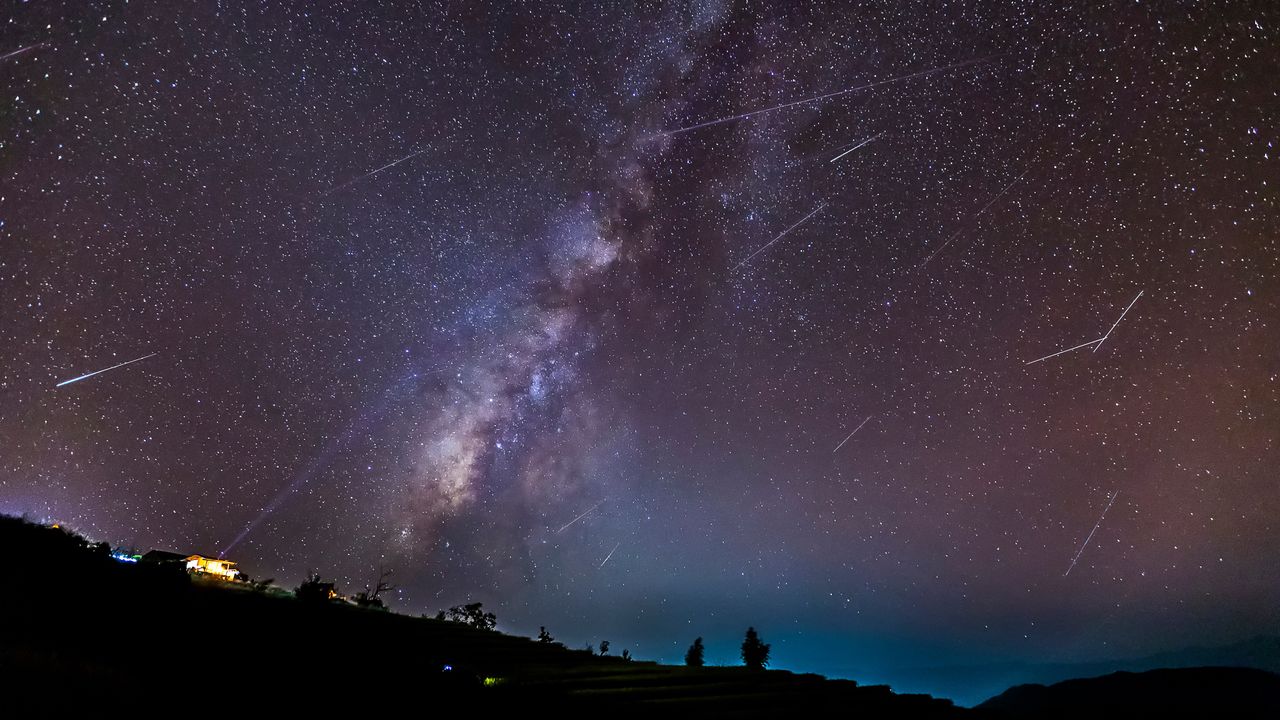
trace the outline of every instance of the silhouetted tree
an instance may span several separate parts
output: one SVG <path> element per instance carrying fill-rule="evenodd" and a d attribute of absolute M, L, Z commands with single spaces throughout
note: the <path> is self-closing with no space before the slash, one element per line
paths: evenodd
<path fill-rule="evenodd" d="M 591 655 L 595 655 L 595 650 L 593 645 L 591 642 L 587 642 L 584 648 L 585 652 Z"/>
<path fill-rule="evenodd" d="M 702 638 L 698 636 L 685 654 L 685 662 L 687 666 L 696 667 L 702 667 L 704 664 L 704 647 Z"/>
<path fill-rule="evenodd" d="M 483 630 L 493 630 L 496 626 L 496 614 L 484 612 L 482 608 L 482 603 L 477 602 L 453 607 L 448 610 L 447 619 L 454 622 L 459 622 Z"/>
<path fill-rule="evenodd" d="M 629 649 L 624 649 L 621 654 L 621 658 L 626 661 L 630 661 L 631 657 Z"/>
<path fill-rule="evenodd" d="M 307 579 L 295 589 L 294 594 L 298 600 L 306 602 L 326 602 L 333 598 L 336 592 L 334 583 L 322 581 L 321 576 L 317 573 L 308 572 Z"/>
<path fill-rule="evenodd" d="M 549 633 L 544 626 L 540 626 L 540 630 L 537 638 L 540 643 L 546 643 L 548 644 L 554 642 L 554 639 Z"/>
<path fill-rule="evenodd" d="M 372 586 L 366 585 L 364 591 L 357 593 L 354 599 L 357 605 L 368 608 L 381 609 L 386 609 L 385 603 L 380 597 L 381 593 L 395 589 L 386 580 L 391 576 L 392 571 L 383 570 L 380 566 L 378 579 Z"/>
<path fill-rule="evenodd" d="M 609 650 L 610 646 L 610 641 L 605 640 L 600 643 L 599 649 L 599 653 L 602 657 L 608 655 Z"/>
<path fill-rule="evenodd" d="M 744 664 L 748 667 L 754 669 L 762 669 L 768 664 L 770 645 L 762 643 L 754 627 L 749 627 L 746 632 L 744 641 L 741 647 L 741 654 Z"/>

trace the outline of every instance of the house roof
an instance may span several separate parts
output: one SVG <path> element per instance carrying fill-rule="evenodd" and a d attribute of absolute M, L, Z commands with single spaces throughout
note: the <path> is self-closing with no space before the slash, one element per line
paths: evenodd
<path fill-rule="evenodd" d="M 196 558 L 219 562 L 231 566 L 237 565 L 234 561 L 227 560 L 219 558 L 213 555 L 203 555 L 196 553 L 176 553 L 168 551 L 158 550 L 152 550 L 141 556 L 141 560 L 145 562 L 184 562 Z"/>
<path fill-rule="evenodd" d="M 142 562 L 173 562 L 184 561 L 191 555 L 159 550 L 151 550 L 141 556 Z"/>

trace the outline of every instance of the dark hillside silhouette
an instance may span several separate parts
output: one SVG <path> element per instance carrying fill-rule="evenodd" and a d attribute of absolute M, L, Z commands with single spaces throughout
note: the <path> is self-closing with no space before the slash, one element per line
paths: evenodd
<path fill-rule="evenodd" d="M 192 688 L 216 686 L 228 712 L 286 710 L 291 714 L 366 712 L 372 698 L 381 706 L 410 708 L 428 714 L 457 708 L 491 717 L 496 713 L 526 714 L 534 707 L 554 708 L 560 717 L 730 716 L 771 718 L 793 713 L 818 716 L 942 718 L 1184 716 L 1189 708 L 1198 716 L 1269 717 L 1280 711 L 1280 676 L 1260 671 L 1223 668 L 1155 671 L 1012 689 L 973 711 L 924 695 L 897 695 L 888 688 L 775 670 L 728 667 L 664 666 L 565 648 L 558 643 L 506 635 L 491 628 L 494 616 L 475 603 L 457 607 L 456 621 L 412 617 L 330 598 L 328 583 L 312 573 L 300 588 L 303 600 L 275 587 L 189 575 L 179 563 L 122 562 L 107 548 L 66 531 L 0 515 L 0 547 L 9 563 L 0 577 L 0 675 L 5 692 L 3 709 L 15 717 L 83 712 L 95 717 L 118 711 L 147 715 L 215 705 Z M 769 648 L 752 630 L 744 643 L 744 661 L 765 664 Z"/>
<path fill-rule="evenodd" d="M 555 708 L 559 717 L 677 715 L 775 717 L 785 711 L 849 715 L 951 718 L 968 714 L 942 699 L 892 694 L 888 688 L 779 671 L 752 672 L 744 668 L 686 668 L 565 649 L 558 643 L 511 636 L 490 629 L 493 616 L 478 605 L 457 607 L 458 622 L 408 616 L 327 599 L 329 582 L 309 575 L 303 601 L 284 591 L 188 575 L 178 563 L 128 563 L 113 559 L 106 545 L 96 545 L 66 531 L 0 515 L 0 547 L 9 562 L 0 580 L 0 674 L 5 688 L 4 709 L 13 716 L 84 711 L 95 717 L 118 711 L 146 715 L 217 706 L 229 712 L 277 710 L 291 714 L 367 712 L 370 703 L 430 714 L 456 708 L 489 716 L 496 712 L 527 714 L 531 707 Z M 224 707 L 192 689 L 216 686 Z"/>

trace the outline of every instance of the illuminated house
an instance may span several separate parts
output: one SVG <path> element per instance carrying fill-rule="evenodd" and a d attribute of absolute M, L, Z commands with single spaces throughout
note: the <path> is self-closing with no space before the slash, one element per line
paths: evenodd
<path fill-rule="evenodd" d="M 210 558 L 199 555 L 191 555 L 186 558 L 186 567 L 188 571 L 213 575 L 226 580 L 236 580 L 241 573 L 236 567 L 236 563 L 218 558 Z"/>
<path fill-rule="evenodd" d="M 235 562 L 196 554 L 183 554 L 153 550 L 140 557 L 141 562 L 161 564 L 182 564 L 188 572 L 211 575 L 226 580 L 235 580 L 239 578 L 240 574 Z"/>

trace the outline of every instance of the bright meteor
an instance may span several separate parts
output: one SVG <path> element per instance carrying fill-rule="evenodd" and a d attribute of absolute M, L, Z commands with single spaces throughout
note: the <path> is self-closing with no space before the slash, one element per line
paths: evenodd
<path fill-rule="evenodd" d="M 718 118 L 687 126 L 658 133 L 650 137 L 667 137 L 707 127 L 749 118 L 756 115 L 820 101 L 889 84 L 896 83 L 968 66 L 985 63 L 1005 53 L 972 59 L 859 85 L 841 90 L 785 103 L 740 114 Z"/>
<path fill-rule="evenodd" d="M 20 48 L 16 50 L 0 55 L 0 61 L 19 56 L 30 51 L 47 47 L 46 43 L 39 43 Z"/>
<path fill-rule="evenodd" d="M 602 500 L 591 507 L 561 527 L 556 532 L 557 534 L 563 531 L 584 517 L 591 513 L 606 501 Z"/>
<path fill-rule="evenodd" d="M 1140 291 L 1122 313 L 1109 329 L 1105 335 L 1097 341 L 1097 344 L 1092 351 L 1096 352 L 1120 323 L 1137 301 L 1141 298 L 1145 291 Z"/>
<path fill-rule="evenodd" d="M 55 388 L 77 382 L 99 374 L 103 373 L 153 357 L 158 353 L 152 353 L 147 355 L 115 365 L 60 382 L 55 385 Z"/>
<path fill-rule="evenodd" d="M 832 163 L 861 148 L 869 144 L 879 138 L 879 134 L 868 138 L 856 144 L 852 147 L 829 160 L 828 163 Z"/>
<path fill-rule="evenodd" d="M 622 542 L 618 542 L 613 548 L 606 556 L 599 566 L 600 569 L 605 565 L 620 546 Z"/>

